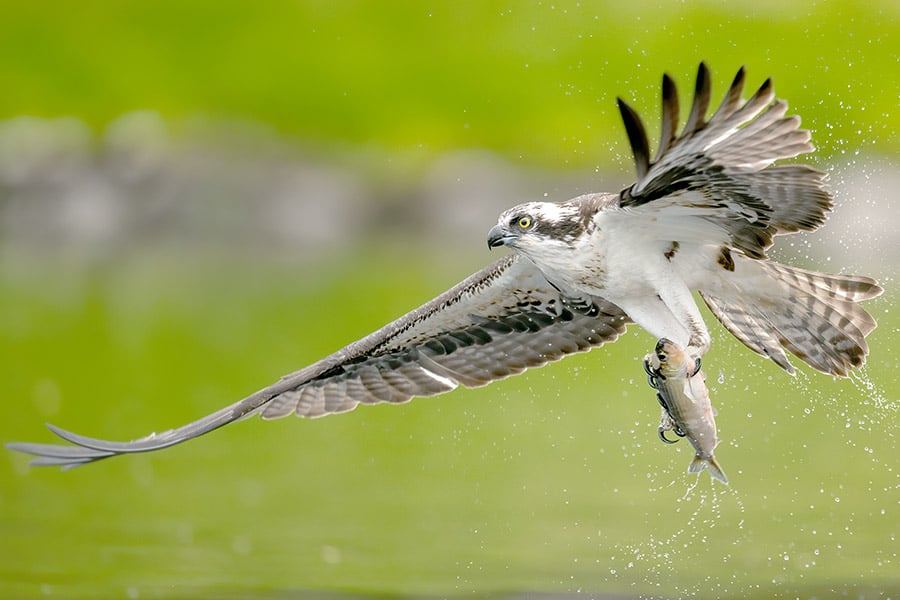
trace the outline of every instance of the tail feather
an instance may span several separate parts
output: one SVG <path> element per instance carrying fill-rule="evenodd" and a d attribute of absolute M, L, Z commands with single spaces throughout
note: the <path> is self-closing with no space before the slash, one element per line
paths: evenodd
<path fill-rule="evenodd" d="M 781 340 L 765 315 L 755 315 L 753 309 L 739 302 L 731 303 L 701 291 L 701 296 L 711 311 L 727 330 L 749 348 L 762 356 L 770 358 L 783 369 L 793 375 L 795 371 L 782 348 Z"/>
<path fill-rule="evenodd" d="M 789 373 L 794 372 L 782 349 L 786 349 L 815 369 L 833 375 L 846 376 L 851 369 L 862 366 L 869 351 L 865 338 L 877 327 L 874 318 L 856 303 L 878 296 L 883 290 L 874 280 L 868 277 L 824 274 L 769 262 L 763 262 L 735 255 L 735 272 L 728 278 L 731 285 L 711 291 L 701 291 L 701 295 L 714 314 L 729 331 L 755 352 L 771 358 Z"/>
<path fill-rule="evenodd" d="M 782 279 L 787 280 L 800 289 L 813 290 L 826 293 L 826 297 L 835 297 L 856 302 L 871 299 L 880 295 L 884 291 L 874 279 L 865 276 L 829 274 L 812 271 L 771 262 L 765 263 L 768 270 L 778 274 Z"/>

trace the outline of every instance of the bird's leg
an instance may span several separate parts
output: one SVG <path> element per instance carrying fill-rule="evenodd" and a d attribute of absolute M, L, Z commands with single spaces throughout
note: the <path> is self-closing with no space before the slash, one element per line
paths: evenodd
<path fill-rule="evenodd" d="M 687 344 L 684 348 L 695 361 L 695 369 L 691 376 L 695 375 L 700 371 L 701 359 L 709 349 L 711 342 L 711 337 L 690 291 L 687 287 L 674 286 L 659 291 L 659 297 L 675 318 L 686 330 L 688 334 Z"/>
<path fill-rule="evenodd" d="M 693 372 L 691 374 L 691 378 L 700 372 L 702 364 L 702 356 L 708 351 L 710 344 L 710 335 L 701 321 L 703 332 L 693 331 L 688 344 L 684 350 L 694 359 L 695 365 Z"/>
<path fill-rule="evenodd" d="M 701 369 L 702 358 L 709 349 L 711 342 L 711 337 L 698 311 L 695 319 L 691 318 L 688 322 L 688 326 L 690 331 L 690 337 L 687 345 L 685 349 L 695 362 L 695 367 L 691 377 L 695 376 Z M 692 303 L 692 307 L 696 310 L 696 305 Z"/>

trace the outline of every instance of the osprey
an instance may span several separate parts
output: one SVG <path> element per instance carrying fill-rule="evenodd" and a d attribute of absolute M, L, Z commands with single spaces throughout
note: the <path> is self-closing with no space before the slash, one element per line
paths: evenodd
<path fill-rule="evenodd" d="M 436 298 L 373 333 L 231 405 L 187 425 L 129 442 L 114 442 L 84 437 L 48 424 L 53 432 L 74 445 L 11 443 L 8 448 L 37 456 L 31 464 L 70 468 L 120 454 L 152 451 L 178 444 L 255 413 L 268 420 L 289 415 L 315 417 L 348 411 L 361 404 L 406 402 L 414 397 L 439 395 L 460 386 L 477 387 L 615 340 L 632 321 L 658 338 L 669 338 L 699 359 L 709 347 L 710 336 L 691 293 L 696 289 L 719 321 L 746 346 L 793 373 L 784 349 L 821 372 L 842 376 L 864 363 L 868 350 L 865 338 L 877 324 L 857 303 L 883 291 L 872 278 L 818 273 L 771 262 L 765 254 L 776 235 L 815 230 L 823 224 L 833 202 L 823 185 L 825 174 L 801 164 L 772 165 L 776 161 L 813 151 L 808 130 L 799 129 L 800 118 L 786 115 L 787 103 L 776 99 L 769 79 L 748 100 L 741 101 L 745 70 L 739 70 L 718 109 L 707 119 L 711 81 L 705 64 L 699 65 L 695 93 L 686 124 L 678 134 L 679 100 L 671 77 L 663 76 L 661 140 L 653 160 L 642 120 L 625 101 L 617 100 L 636 163 L 637 182 L 620 192 L 587 194 L 562 203 L 531 202 L 506 210 L 488 234 L 488 247 L 508 246 L 512 252 Z"/>

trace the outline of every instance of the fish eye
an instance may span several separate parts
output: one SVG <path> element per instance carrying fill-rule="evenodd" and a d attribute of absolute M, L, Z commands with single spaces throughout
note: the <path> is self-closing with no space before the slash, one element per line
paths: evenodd
<path fill-rule="evenodd" d="M 533 224 L 532 218 L 526 215 L 521 217 L 517 220 L 517 224 L 520 229 L 525 230 L 529 229 Z"/>

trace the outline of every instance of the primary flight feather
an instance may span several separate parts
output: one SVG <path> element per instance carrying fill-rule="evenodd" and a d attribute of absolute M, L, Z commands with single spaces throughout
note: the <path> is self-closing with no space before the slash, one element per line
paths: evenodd
<path fill-rule="evenodd" d="M 73 467 L 120 454 L 154 451 L 175 445 L 250 415 L 316 417 L 350 410 L 361 404 L 407 401 L 414 397 L 442 394 L 460 386 L 477 387 L 615 340 L 633 321 L 658 338 L 669 338 L 699 359 L 707 350 L 711 339 L 691 293 L 696 289 L 724 327 L 751 349 L 793 372 L 783 349 L 823 372 L 841 376 L 864 363 L 868 350 L 865 338 L 875 327 L 875 320 L 856 303 L 881 294 L 881 288 L 869 277 L 816 273 L 768 261 L 766 253 L 776 235 L 815 230 L 823 224 L 833 201 L 823 186 L 824 174 L 804 165 L 772 165 L 776 161 L 812 151 L 809 132 L 799 128 L 799 117 L 786 115 L 787 104 L 777 99 L 768 79 L 749 100 L 741 102 L 745 71 L 739 71 L 718 109 L 707 119 L 711 82 L 706 65 L 700 64 L 694 98 L 684 130 L 678 133 L 678 97 L 674 82 L 664 75 L 660 145 L 652 161 L 646 131 L 638 114 L 620 98 L 618 104 L 634 156 L 638 181 L 621 192 L 589 194 L 561 203 L 530 202 L 505 211 L 488 234 L 489 247 L 507 246 L 514 251 L 431 301 L 364 338 L 228 407 L 181 427 L 128 442 L 114 442 L 81 436 L 50 425 L 52 431 L 73 445 L 10 443 L 6 447 L 37 456 L 31 464 Z"/>

